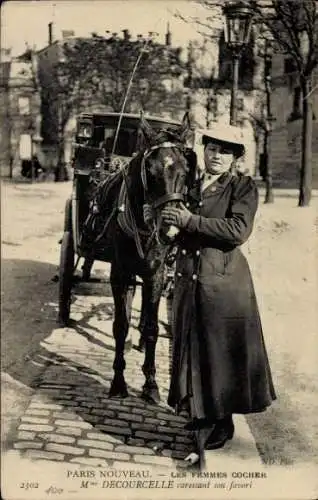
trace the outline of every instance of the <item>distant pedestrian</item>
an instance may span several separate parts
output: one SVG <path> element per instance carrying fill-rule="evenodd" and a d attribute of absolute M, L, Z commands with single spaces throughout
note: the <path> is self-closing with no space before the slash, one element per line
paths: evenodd
<path fill-rule="evenodd" d="M 38 178 L 39 176 L 44 170 L 41 165 L 38 159 L 37 155 L 34 155 L 32 159 L 26 160 L 22 160 L 21 169 L 21 175 L 24 177 L 29 179 L 34 178 Z"/>
<path fill-rule="evenodd" d="M 188 193 L 188 203 L 178 208 L 165 206 L 161 214 L 167 225 L 174 225 L 180 229 L 176 267 L 172 325 L 173 347 L 172 370 L 168 402 L 178 413 L 186 411 L 189 416 L 188 429 L 196 430 L 198 450 L 219 448 L 232 438 L 234 431 L 233 414 L 246 414 L 265 410 L 276 397 L 272 381 L 253 284 L 248 264 L 239 247 L 250 237 L 258 204 L 258 192 L 253 179 L 236 171 L 236 162 L 244 153 L 244 145 L 237 128 L 228 126 L 224 129 L 208 130 L 197 133 L 198 178 Z"/>

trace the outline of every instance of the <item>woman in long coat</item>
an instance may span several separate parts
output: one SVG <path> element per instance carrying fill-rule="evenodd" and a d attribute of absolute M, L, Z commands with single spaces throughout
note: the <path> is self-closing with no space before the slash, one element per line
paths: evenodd
<path fill-rule="evenodd" d="M 165 208 L 162 215 L 165 222 L 180 227 L 178 257 L 177 255 L 173 312 L 173 336 L 174 340 L 171 379 L 168 403 L 179 412 L 186 409 L 192 418 L 186 428 L 195 429 L 205 429 L 203 446 L 206 450 L 220 448 L 235 433 L 232 415 L 264 411 L 276 397 L 272 381 L 252 279 L 247 261 L 239 248 L 250 236 L 258 203 L 257 187 L 251 177 L 230 172 L 237 158 L 245 152 L 236 127 L 227 127 L 225 132 L 209 130 L 199 135 L 204 152 L 200 161 L 203 175 L 188 193 L 187 207 L 175 208 Z"/>

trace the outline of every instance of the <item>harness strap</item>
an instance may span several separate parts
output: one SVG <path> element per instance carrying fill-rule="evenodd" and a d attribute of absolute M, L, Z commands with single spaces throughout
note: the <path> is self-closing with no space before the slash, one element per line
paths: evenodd
<path fill-rule="evenodd" d="M 102 231 L 96 238 L 94 243 L 98 243 L 103 237 L 106 233 L 111 222 L 113 218 L 116 213 L 116 209 L 115 206 L 112 210 L 111 214 L 109 216 L 106 221 Z"/>
<path fill-rule="evenodd" d="M 138 254 L 141 259 L 145 259 L 145 255 L 142 246 L 139 234 L 142 231 L 137 229 L 135 218 L 132 213 L 128 195 L 126 183 L 123 181 L 120 191 L 118 202 L 119 213 L 117 217 L 117 220 L 120 227 L 127 235 L 133 238 L 136 244 Z M 147 233 L 143 231 L 144 234 L 148 234 Z"/>
<path fill-rule="evenodd" d="M 184 195 L 181 193 L 174 193 L 170 194 L 167 194 L 161 197 L 152 204 L 153 208 L 156 209 L 162 205 L 168 202 L 173 201 L 184 201 Z"/>
<path fill-rule="evenodd" d="M 125 184 L 123 183 L 122 182 L 121 186 L 118 199 L 118 208 L 119 212 L 117 217 L 117 221 L 122 230 L 130 237 L 134 237 L 133 230 L 131 227 L 131 221 L 128 222 L 127 198 L 127 191 L 125 188 Z"/>

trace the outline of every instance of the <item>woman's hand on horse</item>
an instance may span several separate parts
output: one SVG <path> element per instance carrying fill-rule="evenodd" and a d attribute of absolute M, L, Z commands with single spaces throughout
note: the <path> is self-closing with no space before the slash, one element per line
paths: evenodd
<path fill-rule="evenodd" d="M 154 218 L 153 211 L 151 205 L 146 203 L 146 204 L 143 205 L 143 215 L 144 221 L 146 224 L 150 224 L 153 222 Z"/>
<path fill-rule="evenodd" d="M 173 225 L 180 228 L 185 228 L 190 220 L 192 214 L 181 202 L 180 208 L 172 207 L 167 207 L 162 210 L 162 218 L 165 224 L 169 225 Z"/>

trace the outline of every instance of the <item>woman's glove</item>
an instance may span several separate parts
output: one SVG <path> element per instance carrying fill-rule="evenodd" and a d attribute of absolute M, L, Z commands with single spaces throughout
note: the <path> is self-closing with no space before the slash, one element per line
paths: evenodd
<path fill-rule="evenodd" d="M 162 210 L 162 218 L 165 224 L 169 225 L 173 225 L 179 228 L 185 228 L 190 220 L 192 214 L 181 202 L 180 208 L 172 207 L 167 207 Z"/>
<path fill-rule="evenodd" d="M 154 219 L 153 212 L 151 205 L 146 203 L 146 204 L 143 205 L 143 215 L 144 221 L 147 225 L 152 223 Z"/>

